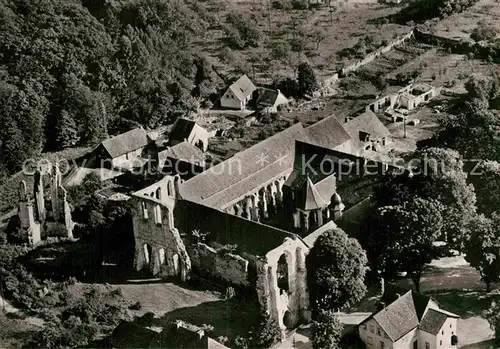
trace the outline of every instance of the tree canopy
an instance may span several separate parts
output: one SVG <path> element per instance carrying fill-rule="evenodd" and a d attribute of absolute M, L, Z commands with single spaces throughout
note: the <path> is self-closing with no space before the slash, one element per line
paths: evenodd
<path fill-rule="evenodd" d="M 335 312 L 331 310 L 320 310 L 317 319 L 313 323 L 312 347 L 315 349 L 340 349 L 339 343 L 341 339 L 343 332 L 343 326 Z"/>
<path fill-rule="evenodd" d="M 209 63 L 190 44 L 194 37 L 203 37 L 207 27 L 217 19 L 211 16 L 202 2 L 190 0 L 103 1 L 54 0 L 40 1 L 7 0 L 0 3 L 0 32 L 0 101 L 2 106 L 0 116 L 0 133 L 1 147 L 0 166 L 11 172 L 18 170 L 25 159 L 36 157 L 42 149 L 53 150 L 76 145 L 93 145 L 108 135 L 125 131 L 135 123 L 154 128 L 196 108 L 196 98 L 205 97 L 215 92 L 222 82 Z"/>
<path fill-rule="evenodd" d="M 465 258 L 470 265 L 477 269 L 486 285 L 487 291 L 490 290 L 491 284 L 500 280 L 500 215 L 494 214 L 491 219 L 479 214 L 474 220 L 470 222 L 469 227 L 471 235 L 465 246 Z"/>
<path fill-rule="evenodd" d="M 433 243 L 437 240 L 440 235 L 443 224 L 443 218 L 441 214 L 443 210 L 442 204 L 435 200 L 426 200 L 419 197 L 399 205 L 379 207 L 368 223 L 363 242 L 368 254 L 372 267 L 386 275 L 393 275 L 399 271 L 405 271 L 410 274 L 418 292 L 419 284 L 424 265 L 432 260 L 435 255 Z"/>
<path fill-rule="evenodd" d="M 346 233 L 339 228 L 326 232 L 318 238 L 308 255 L 306 260 L 308 273 L 308 281 L 311 304 L 314 310 L 324 309 L 325 310 L 334 310 L 346 307 L 353 304 L 361 299 L 364 295 L 366 291 L 366 287 L 364 283 L 364 279 L 366 271 L 367 260 L 365 252 L 356 239 L 348 237 Z"/>

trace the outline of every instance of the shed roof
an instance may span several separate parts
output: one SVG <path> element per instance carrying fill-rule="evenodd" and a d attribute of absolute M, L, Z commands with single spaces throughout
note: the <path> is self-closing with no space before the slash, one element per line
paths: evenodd
<path fill-rule="evenodd" d="M 256 89 L 256 87 L 246 74 L 242 76 L 232 84 L 229 88 L 233 93 L 238 100 L 242 101 L 244 100 L 252 94 Z"/>
<path fill-rule="evenodd" d="M 115 158 L 122 155 L 136 150 L 146 146 L 149 142 L 149 140 L 146 131 L 142 128 L 137 128 L 108 139 L 102 142 L 101 144 L 112 158 Z"/>

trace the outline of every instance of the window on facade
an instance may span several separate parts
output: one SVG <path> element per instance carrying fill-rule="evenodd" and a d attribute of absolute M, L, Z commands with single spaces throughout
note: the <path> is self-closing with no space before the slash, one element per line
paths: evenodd
<path fill-rule="evenodd" d="M 370 331 L 371 333 L 375 333 L 374 326 L 370 325 Z"/>
<path fill-rule="evenodd" d="M 452 346 L 456 346 L 458 343 L 458 337 L 456 335 L 452 335 L 451 338 L 451 344 Z"/>
<path fill-rule="evenodd" d="M 442 346 L 442 340 L 440 340 L 440 346 Z"/>
<path fill-rule="evenodd" d="M 159 225 L 162 223 L 162 217 L 161 209 L 160 205 L 157 204 L 155 207 L 155 223 Z"/>
<path fill-rule="evenodd" d="M 277 278 L 278 288 L 283 292 L 288 292 L 289 290 L 289 282 L 288 267 L 288 263 L 285 254 L 284 254 L 279 258 L 277 268 Z"/>
<path fill-rule="evenodd" d="M 430 349 L 430 344 L 427 342 L 425 342 L 425 349 Z"/>
<path fill-rule="evenodd" d="M 143 201 L 141 201 L 141 206 L 143 213 L 143 217 L 144 219 L 148 219 L 148 212 L 146 203 Z"/>
<path fill-rule="evenodd" d="M 363 328 L 362 326 L 363 330 L 367 331 L 365 330 L 367 330 L 367 325 L 365 324 L 363 324 Z"/>
<path fill-rule="evenodd" d="M 384 349 L 384 342 L 382 341 L 380 341 L 380 349 Z"/>
<path fill-rule="evenodd" d="M 380 328 L 377 328 L 377 335 L 380 336 L 381 336 L 381 332 Z"/>
<path fill-rule="evenodd" d="M 367 342 L 368 344 L 372 344 L 372 337 L 368 336 L 367 338 Z"/>

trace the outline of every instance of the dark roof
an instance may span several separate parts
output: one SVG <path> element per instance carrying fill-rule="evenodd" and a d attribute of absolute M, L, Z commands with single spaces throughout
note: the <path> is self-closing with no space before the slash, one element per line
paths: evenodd
<path fill-rule="evenodd" d="M 433 309 L 429 309 L 426 313 L 421 322 L 419 328 L 424 331 L 432 334 L 436 335 L 439 331 L 448 317 L 448 315 Z"/>
<path fill-rule="evenodd" d="M 114 330 L 111 336 L 111 342 L 114 348 L 150 348 L 150 347 L 158 333 L 154 331 L 127 321 L 122 321 Z"/>
<path fill-rule="evenodd" d="M 201 163 L 205 161 L 205 154 L 199 148 L 187 141 L 182 141 L 184 142 L 179 143 L 160 152 L 158 155 L 161 164 L 167 158 L 175 159 L 184 161 L 190 163 L 197 164 Z"/>
<path fill-rule="evenodd" d="M 359 139 L 359 131 L 381 138 L 390 136 L 390 132 L 385 126 L 378 118 L 373 112 L 368 110 L 345 123 L 343 126 L 353 139 Z"/>
<path fill-rule="evenodd" d="M 175 123 L 170 133 L 169 138 L 170 143 L 175 142 L 182 142 L 187 139 L 188 139 L 192 131 L 196 124 L 195 121 L 184 118 L 179 118 Z"/>
<path fill-rule="evenodd" d="M 112 158 L 115 158 L 122 155 L 146 146 L 149 142 L 147 134 L 145 130 L 141 128 L 137 128 L 114 137 L 108 139 L 102 142 L 101 144 Z"/>
<path fill-rule="evenodd" d="M 309 143 L 317 145 L 326 148 L 333 149 L 338 146 L 352 139 L 348 132 L 344 129 L 343 125 L 339 122 L 336 116 L 332 114 L 324 119 L 308 127 L 307 127 L 306 131 L 309 139 Z"/>
<path fill-rule="evenodd" d="M 235 97 L 242 101 L 253 93 L 256 89 L 256 87 L 246 74 L 245 74 L 232 84 L 229 88 L 233 93 Z"/>
<path fill-rule="evenodd" d="M 306 183 L 305 194 L 305 202 L 303 203 L 303 207 L 299 207 L 307 211 L 310 210 L 321 209 L 326 206 L 328 202 L 323 199 L 318 191 L 310 179 L 308 178 Z"/>
<path fill-rule="evenodd" d="M 213 167 L 183 183 L 181 193 L 183 198 L 217 208 L 221 208 L 226 204 L 251 191 L 266 181 L 288 171 L 293 165 L 293 153 L 296 139 L 303 139 L 307 136 L 300 122 L 287 129 L 278 133 L 251 147 L 236 154 L 231 158 Z"/>
<path fill-rule="evenodd" d="M 258 104 L 264 106 L 274 106 L 279 95 L 280 95 L 280 91 L 272 89 L 262 88 L 260 91 L 257 101 Z"/>

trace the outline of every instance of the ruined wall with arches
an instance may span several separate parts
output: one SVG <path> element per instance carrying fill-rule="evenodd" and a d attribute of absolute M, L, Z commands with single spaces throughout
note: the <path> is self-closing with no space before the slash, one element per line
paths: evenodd
<path fill-rule="evenodd" d="M 295 238 L 286 238 L 283 244 L 268 252 L 257 268 L 260 272 L 257 278 L 257 290 L 259 302 L 278 323 L 283 330 L 294 327 L 301 323 L 310 321 L 309 301 L 309 297 L 307 288 L 305 258 L 309 250 L 309 246 L 301 239 L 297 237 Z"/>
<path fill-rule="evenodd" d="M 175 199 L 176 195 L 175 186 L 180 184 L 179 177 L 166 176 L 164 179 L 140 191 L 134 193 L 132 205 L 133 228 L 134 232 L 135 246 L 134 269 L 149 272 L 155 275 L 178 277 L 182 280 L 186 280 L 192 266 L 184 244 L 179 232 L 175 227 L 174 216 Z"/>

